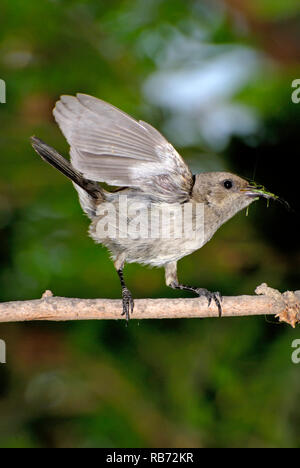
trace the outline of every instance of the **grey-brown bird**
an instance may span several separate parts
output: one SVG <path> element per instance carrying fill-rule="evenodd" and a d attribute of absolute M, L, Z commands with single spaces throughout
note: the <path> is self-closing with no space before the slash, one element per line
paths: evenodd
<path fill-rule="evenodd" d="M 75 96 L 62 96 L 55 106 L 53 114 L 70 147 L 70 162 L 49 146 L 36 137 L 32 137 L 31 142 L 36 152 L 45 160 L 71 179 L 78 193 L 82 209 L 91 220 L 89 232 L 96 243 L 102 243 L 109 249 L 121 282 L 123 305 L 123 315 L 128 319 L 134 308 L 133 298 L 124 281 L 123 270 L 125 264 L 134 262 L 154 266 L 163 266 L 165 270 L 166 284 L 172 288 L 186 290 L 207 298 L 209 303 L 214 300 L 221 316 L 221 296 L 219 292 L 210 292 L 206 289 L 181 284 L 177 277 L 177 261 L 200 248 L 209 241 L 220 226 L 259 197 L 278 198 L 261 187 L 228 172 L 206 172 L 193 175 L 186 163 L 170 143 L 154 128 L 146 122 L 136 120 L 112 105 L 94 97 L 82 93 Z M 100 186 L 99 181 L 121 188 L 109 191 Z M 167 235 L 162 234 L 163 219 L 167 219 L 169 223 Z M 183 220 L 188 219 L 187 213 L 191 215 L 185 226 Z"/>

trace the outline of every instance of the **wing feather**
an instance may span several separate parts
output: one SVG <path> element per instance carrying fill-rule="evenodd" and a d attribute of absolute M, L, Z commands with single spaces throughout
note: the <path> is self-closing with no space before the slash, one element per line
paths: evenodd
<path fill-rule="evenodd" d="M 105 182 L 112 185 L 138 187 L 142 190 L 167 201 L 184 201 L 189 198 L 193 182 L 192 175 L 187 165 L 170 143 L 154 128 L 148 123 L 136 120 L 114 106 L 94 97 L 82 94 L 75 96 L 61 96 L 54 109 L 53 113 L 56 120 L 71 147 L 70 153 L 72 165 L 90 180 Z"/>

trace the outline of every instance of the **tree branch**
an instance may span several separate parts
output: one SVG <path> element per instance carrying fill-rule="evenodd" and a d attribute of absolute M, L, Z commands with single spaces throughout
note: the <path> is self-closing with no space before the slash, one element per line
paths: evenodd
<path fill-rule="evenodd" d="M 121 319 L 122 304 L 120 300 L 106 299 L 86 299 L 54 297 L 50 291 L 46 291 L 41 299 L 0 303 L 0 322 L 11 322 L 41 320 L 57 321 L 78 320 Z M 261 315 L 276 315 L 280 320 L 288 323 L 294 327 L 300 320 L 300 291 L 292 292 L 288 291 L 282 294 L 278 291 L 268 287 L 265 283 L 256 288 L 256 296 L 250 296 L 224 297 L 222 303 L 222 317 Z M 213 301 L 209 307 L 206 298 L 180 298 L 176 299 L 136 299 L 132 319 L 194 318 L 218 317 L 218 310 Z"/>

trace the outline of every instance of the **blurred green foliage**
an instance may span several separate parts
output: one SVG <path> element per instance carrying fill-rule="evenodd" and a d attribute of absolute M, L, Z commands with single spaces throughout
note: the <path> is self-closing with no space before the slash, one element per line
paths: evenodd
<path fill-rule="evenodd" d="M 83 216 L 72 185 L 62 176 L 37 158 L 27 139 L 34 133 L 65 154 L 68 148 L 51 115 L 51 110 L 61 94 L 83 92 L 101 97 L 138 118 L 148 121 L 165 133 L 194 169 L 229 169 L 251 178 L 255 169 L 257 181 L 289 200 L 296 210 L 299 204 L 297 161 L 300 107 L 291 102 L 291 81 L 300 76 L 297 36 L 293 34 L 299 17 L 299 1 L 236 2 L 235 10 L 225 1 L 218 2 L 167 0 L 102 1 L 96 0 L 54 0 L 38 1 L 2 0 L 0 8 L 0 76 L 7 84 L 7 104 L 0 104 L 0 301 L 39 298 L 45 289 L 51 289 L 55 295 L 79 297 L 120 297 L 119 282 L 106 250 L 94 244 L 86 235 L 88 220 Z M 0 365 L 0 447 L 299 447 L 300 431 L 300 367 L 291 362 L 291 342 L 299 336 L 299 330 L 278 324 L 272 319 L 258 318 L 146 321 L 138 323 L 104 322 L 0 324 L 0 338 L 7 342 L 7 365 Z M 300 289 L 299 219 L 274 204 L 268 209 L 261 203 L 250 207 L 248 218 L 242 212 L 222 228 L 207 246 L 180 262 L 180 276 L 185 282 L 221 291 L 224 295 L 250 294 L 261 281 L 280 289 Z M 217 105 L 212 96 L 205 107 L 200 99 L 194 110 L 180 108 L 183 88 L 188 95 L 189 83 L 183 81 L 175 93 L 168 84 L 177 74 L 199 69 L 237 51 L 252 53 L 253 66 L 226 96 L 217 116 L 211 112 Z M 135 297 L 177 297 L 184 294 L 164 287 L 163 271 L 129 264 L 125 271 L 127 282 Z M 165 91 L 157 92 L 151 83 L 162 76 L 167 77 Z M 191 134 L 180 147 L 181 135 Z M 246 58 L 241 68 L 248 70 Z M 211 127 L 203 127 L 203 122 L 211 122 Z"/>

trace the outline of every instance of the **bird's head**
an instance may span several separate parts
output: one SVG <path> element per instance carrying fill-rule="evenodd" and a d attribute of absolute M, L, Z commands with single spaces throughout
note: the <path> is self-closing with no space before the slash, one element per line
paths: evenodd
<path fill-rule="evenodd" d="M 280 200 L 277 196 L 269 192 L 261 185 L 256 184 L 255 182 L 244 179 L 236 175 L 226 172 L 207 172 L 195 175 L 195 183 L 193 188 L 192 197 L 196 202 L 203 203 L 221 216 L 224 220 L 231 218 L 239 211 L 249 206 L 252 202 L 261 198 Z"/>

